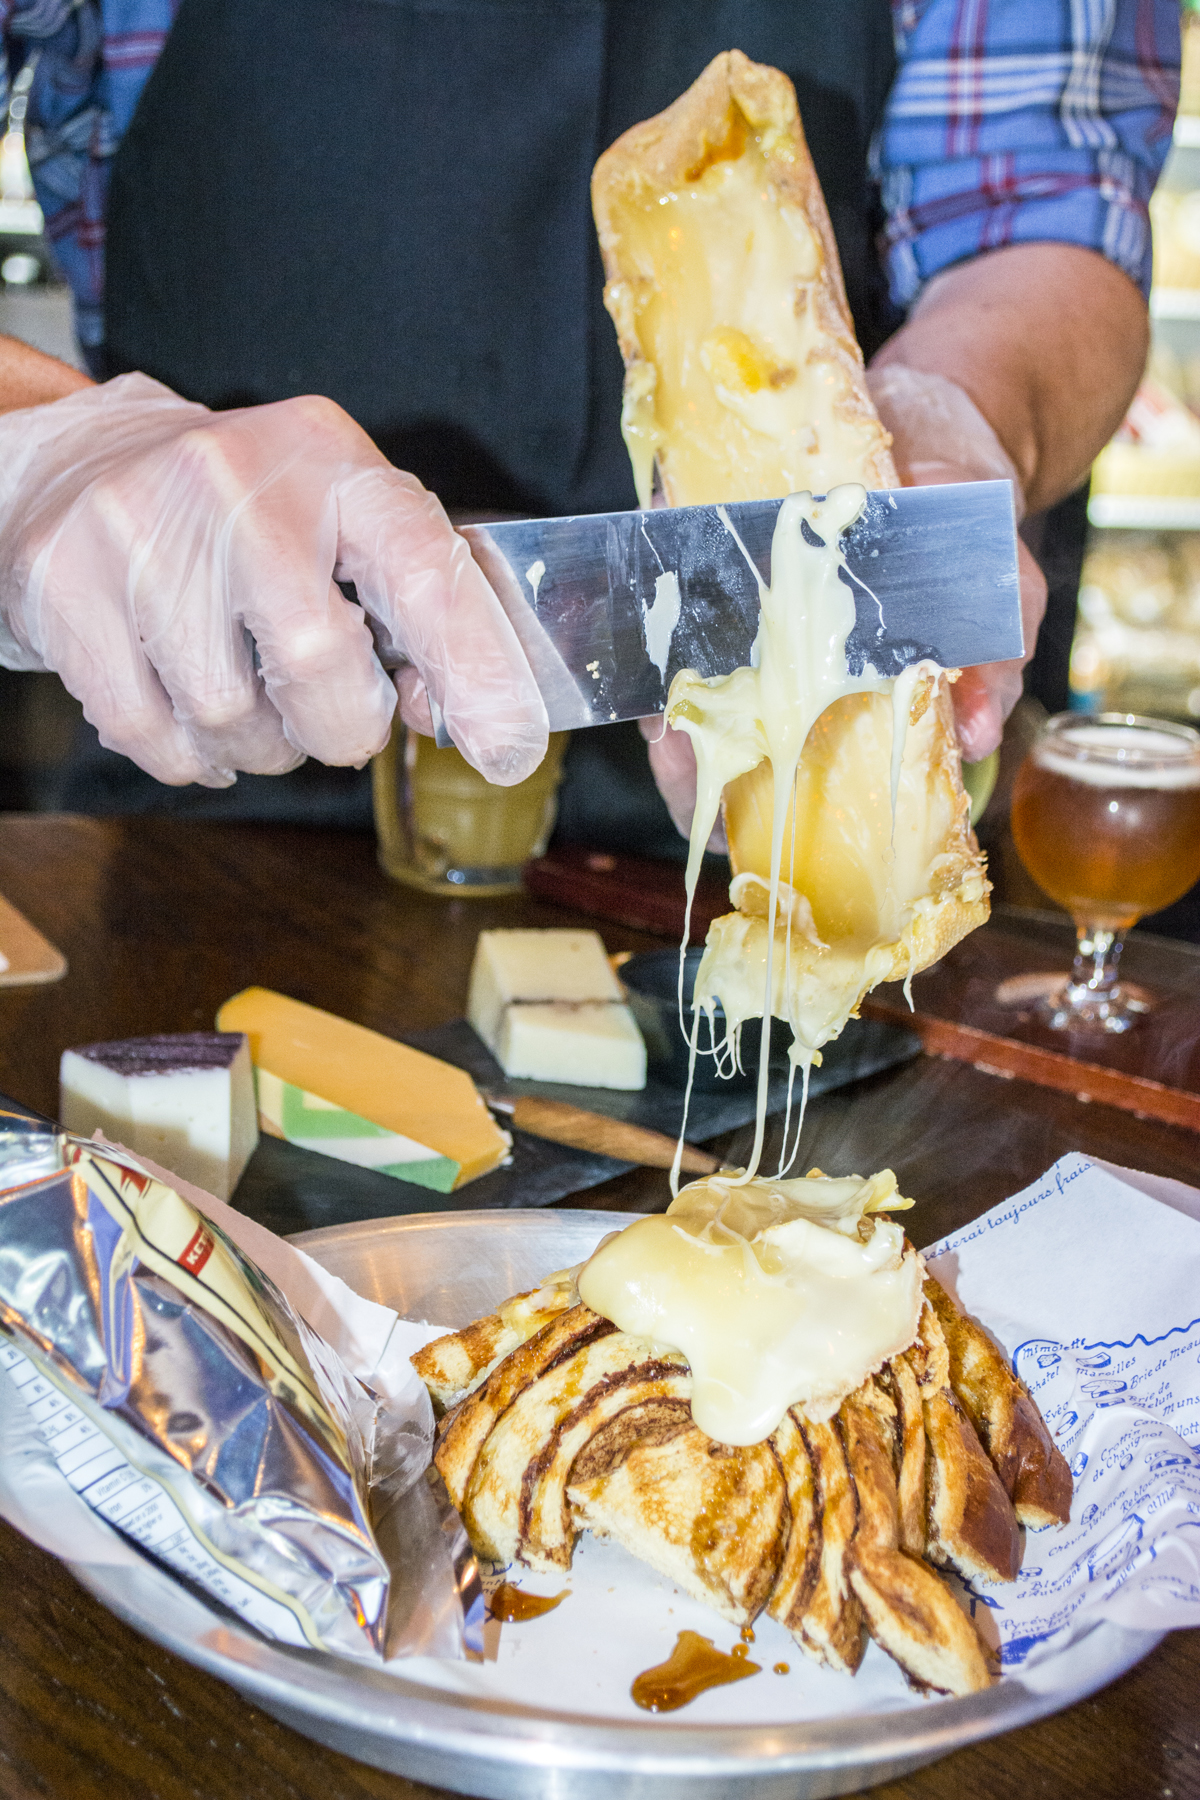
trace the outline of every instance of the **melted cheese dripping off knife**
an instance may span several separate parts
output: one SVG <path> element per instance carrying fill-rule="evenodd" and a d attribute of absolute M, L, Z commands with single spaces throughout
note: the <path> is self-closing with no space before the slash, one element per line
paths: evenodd
<path fill-rule="evenodd" d="M 798 493 L 782 502 L 773 540 L 771 585 L 760 584 L 761 618 L 750 666 L 713 679 L 683 670 L 673 682 L 667 708 L 668 723 L 689 733 L 697 760 L 697 802 L 691 833 L 686 880 L 689 911 L 702 860 L 727 785 L 769 759 L 774 784 L 765 934 L 755 913 L 732 914 L 729 929 L 706 952 L 695 984 L 691 1061 L 694 1068 L 700 1014 L 724 1010 L 727 1034 L 722 1053 L 736 1060 L 742 1023 L 760 1016 L 762 1037 L 754 1148 L 741 1181 L 753 1179 L 761 1159 L 767 1107 L 771 1015 L 787 1017 L 795 1035 L 791 1062 L 803 1070 L 804 1091 L 820 1046 L 844 1026 L 860 995 L 869 955 L 840 956 L 816 937 L 811 906 L 780 879 L 790 819 L 794 830 L 794 798 L 799 765 L 811 729 L 832 704 L 852 694 L 880 694 L 892 702 L 891 803 L 893 826 L 912 697 L 918 682 L 940 673 L 935 664 L 916 664 L 898 678 L 882 678 L 868 664 L 858 676 L 850 674 L 845 646 L 856 619 L 853 591 L 840 574 L 846 566 L 839 539 L 861 512 L 867 491 L 855 482 L 836 487 L 823 501 Z M 789 954 L 796 931 L 822 952 L 824 993 L 801 996 L 797 1006 Z M 734 903 L 744 903 L 748 886 L 762 878 L 743 874 L 735 880 Z"/>

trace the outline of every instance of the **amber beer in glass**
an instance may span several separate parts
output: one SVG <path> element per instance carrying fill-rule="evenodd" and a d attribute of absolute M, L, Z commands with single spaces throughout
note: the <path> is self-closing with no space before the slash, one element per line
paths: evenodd
<path fill-rule="evenodd" d="M 1079 1027 L 1126 1031 L 1145 1006 L 1133 1006 L 1116 981 L 1122 935 L 1138 918 L 1178 900 L 1200 877 L 1200 733 L 1181 725 L 1124 714 L 1067 714 L 1050 719 L 1019 770 L 1012 802 L 1012 830 L 1022 862 L 1046 893 L 1073 914 L 1078 940 L 1075 968 L 1060 992 L 1043 1001 L 1039 1015 L 1056 1029 Z"/>
<path fill-rule="evenodd" d="M 558 787 L 569 733 L 551 733 L 544 762 L 524 781 L 506 789 L 491 784 L 452 747 L 440 748 L 430 739 L 397 724 L 391 741 L 373 762 L 373 798 L 380 863 L 392 878 L 430 893 L 492 897 L 520 890 L 523 863 L 544 853 L 555 821 Z"/>

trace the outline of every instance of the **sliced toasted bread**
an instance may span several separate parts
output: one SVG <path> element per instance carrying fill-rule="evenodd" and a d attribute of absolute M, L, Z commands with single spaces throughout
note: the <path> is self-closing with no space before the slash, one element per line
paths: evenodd
<path fill-rule="evenodd" d="M 555 1437 L 557 1427 L 585 1401 L 645 1359 L 644 1346 L 616 1331 L 593 1339 L 525 1385 L 491 1427 L 478 1452 L 465 1487 L 460 1510 L 476 1553 L 503 1565 L 520 1558 L 536 1568 L 570 1567 L 573 1534 L 564 1531 L 560 1505 L 557 1527 L 544 1545 L 523 1531 L 522 1502 L 532 1472 Z M 681 1370 L 691 1389 L 685 1363 Z"/>
<path fill-rule="evenodd" d="M 1036 1405 L 1004 1355 L 978 1321 L 964 1311 L 932 1275 L 924 1283 L 925 1295 L 937 1316 L 946 1342 L 950 1383 L 983 1444 L 1021 1523 L 1035 1528 L 1068 1521 L 1073 1488 L 1071 1473 Z"/>
<path fill-rule="evenodd" d="M 905 1355 L 921 1391 L 926 1443 L 926 1554 L 931 1560 L 951 1566 L 966 1578 L 986 1583 L 1014 1580 L 1020 1566 L 1020 1534 L 1013 1508 L 972 1425 L 949 1385 L 949 1356 L 935 1311 L 927 1303 L 922 1311 L 918 1340 Z"/>
<path fill-rule="evenodd" d="M 771 1440 L 784 1479 L 790 1516 L 788 1541 L 768 1607 L 770 1615 L 798 1635 L 802 1630 L 804 1615 L 819 1576 L 822 1537 L 817 1489 L 812 1462 L 797 1418 L 789 1410 Z"/>
<path fill-rule="evenodd" d="M 530 1383 L 596 1338 L 607 1336 L 615 1330 L 612 1324 L 580 1304 L 564 1312 L 507 1355 L 453 1413 L 435 1448 L 434 1460 L 455 1506 L 461 1510 L 475 1461 L 495 1423 Z"/>
<path fill-rule="evenodd" d="M 850 1556 L 850 1581 L 863 1607 L 871 1635 L 918 1686 L 959 1696 L 990 1686 L 991 1674 L 976 1630 L 933 1570 L 922 1559 L 899 1548 L 899 1506 L 893 1458 L 894 1407 L 876 1383 L 869 1381 L 842 1405 L 839 1418 L 858 1499 L 858 1521 Z"/>
<path fill-rule="evenodd" d="M 900 1549 L 923 1556 L 926 1543 L 926 1442 L 923 1407 L 919 1385 L 909 1362 L 901 1355 L 887 1364 L 877 1379 L 895 1407 L 894 1460 L 897 1485 Z"/>
<path fill-rule="evenodd" d="M 849 1583 L 848 1556 L 857 1523 L 858 1502 L 840 1434 L 834 1422 L 810 1423 L 795 1415 L 813 1471 L 819 1550 L 816 1576 L 805 1602 L 792 1610 L 786 1623 L 807 1655 L 840 1671 L 853 1673 L 861 1662 L 865 1647 L 863 1611 Z"/>
<path fill-rule="evenodd" d="M 461 1330 L 433 1340 L 410 1359 L 429 1392 L 436 1411 L 440 1413 L 452 1408 L 496 1363 L 577 1300 L 568 1286 L 534 1289 L 514 1296 L 493 1314 L 486 1315 Z"/>
<path fill-rule="evenodd" d="M 566 1496 L 568 1483 L 614 1472 L 638 1444 L 664 1444 L 690 1427 L 691 1376 L 685 1360 L 668 1355 L 645 1359 L 642 1345 L 638 1361 L 600 1381 L 558 1422 L 525 1472 L 520 1503 L 520 1558 L 535 1567 L 569 1567 L 576 1528 Z"/>

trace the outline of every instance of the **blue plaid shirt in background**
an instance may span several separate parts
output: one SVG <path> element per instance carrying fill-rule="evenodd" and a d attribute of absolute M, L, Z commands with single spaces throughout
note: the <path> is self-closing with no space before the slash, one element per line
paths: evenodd
<path fill-rule="evenodd" d="M 1148 292 L 1151 264 L 1148 202 L 1169 145 L 1179 84 L 1180 24 L 1178 0 L 892 0 L 899 68 L 872 157 L 887 217 L 884 247 L 893 297 L 904 307 L 936 272 L 977 253 L 1012 243 L 1053 240 L 1100 251 Z M 36 190 L 59 265 L 74 292 L 80 344 L 93 357 L 102 342 L 105 210 L 111 160 L 171 27 L 179 0 L 0 0 L 0 121 L 4 117 L 8 83 L 29 58 L 37 56 L 27 120 L 27 144 Z"/>

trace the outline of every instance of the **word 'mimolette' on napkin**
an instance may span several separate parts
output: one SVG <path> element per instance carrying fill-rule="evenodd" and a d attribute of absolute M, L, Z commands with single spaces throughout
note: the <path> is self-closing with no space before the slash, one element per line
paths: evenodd
<path fill-rule="evenodd" d="M 1077 1155 L 1069 1155 L 1039 1181 L 925 1252 L 932 1273 L 999 1338 L 1069 1461 L 1076 1492 L 1068 1527 L 1029 1533 L 1022 1571 L 1013 1589 L 972 1593 L 973 1602 L 991 1607 L 1008 1670 L 1032 1662 L 1103 1617 L 1130 1628 L 1156 1631 L 1200 1624 L 1200 1219 L 1138 1190 L 1154 1183 L 1141 1176 L 1135 1188 Z"/>

